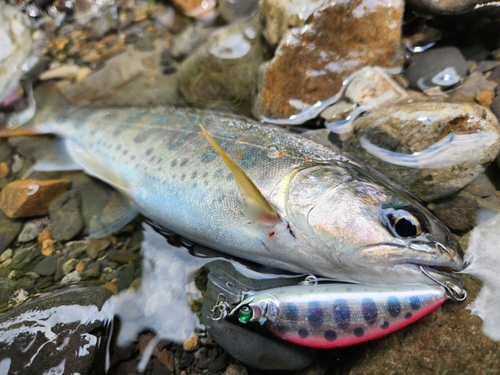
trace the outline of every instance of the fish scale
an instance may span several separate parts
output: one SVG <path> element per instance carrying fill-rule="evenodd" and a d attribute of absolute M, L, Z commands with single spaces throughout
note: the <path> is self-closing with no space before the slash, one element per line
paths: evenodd
<path fill-rule="evenodd" d="M 71 107 L 50 90 L 37 93 L 38 112 L 28 127 L 41 133 L 54 133 L 64 138 L 68 153 L 87 173 L 108 183 L 117 189 L 131 202 L 130 207 L 164 228 L 188 240 L 225 253 L 269 266 L 301 273 L 310 273 L 345 281 L 384 283 L 435 283 L 421 273 L 419 265 L 451 271 L 463 269 L 462 252 L 447 230 L 435 217 L 408 194 L 376 172 L 322 145 L 282 128 L 260 124 L 245 118 L 189 108 L 89 107 Z M 261 220 L 252 216 L 247 202 L 253 202 L 239 190 L 240 178 L 251 180 L 273 212 L 274 221 Z M 209 142 L 200 125 L 204 126 L 215 142 L 245 174 L 237 177 Z M 409 238 L 397 234 L 391 221 L 403 219 L 420 231 Z M 131 212 L 117 222 L 121 224 L 135 215 Z M 109 233 L 119 228 L 110 226 Z"/>
<path fill-rule="evenodd" d="M 244 323 L 259 322 L 277 336 L 283 339 L 300 345 L 321 348 L 331 348 L 353 345 L 380 337 L 409 325 L 435 309 L 447 300 L 444 289 L 437 286 L 387 286 L 328 284 L 321 284 L 313 286 L 296 285 L 247 293 L 244 299 L 232 313 Z"/>

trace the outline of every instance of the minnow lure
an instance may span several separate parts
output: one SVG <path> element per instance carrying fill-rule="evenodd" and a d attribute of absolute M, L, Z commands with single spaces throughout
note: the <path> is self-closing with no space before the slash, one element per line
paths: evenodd
<path fill-rule="evenodd" d="M 304 346 L 324 348 L 344 347 L 375 339 L 400 329 L 416 321 L 435 309 L 447 300 L 445 289 L 439 286 L 422 285 L 404 286 L 345 284 L 321 284 L 288 286 L 253 292 L 243 293 L 242 301 L 235 306 L 226 306 L 226 310 L 213 319 L 234 315 L 242 323 L 259 323 L 281 339 Z M 212 310 L 217 311 L 217 305 Z M 219 306 L 224 306 L 223 301 Z"/>

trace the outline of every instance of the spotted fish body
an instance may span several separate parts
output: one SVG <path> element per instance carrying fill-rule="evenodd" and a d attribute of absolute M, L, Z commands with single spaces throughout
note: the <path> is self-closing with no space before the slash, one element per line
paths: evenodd
<path fill-rule="evenodd" d="M 110 184 L 131 200 L 135 209 L 161 226 L 189 240 L 216 250 L 262 264 L 301 273 L 310 273 L 345 281 L 399 284 L 403 280 L 408 283 L 434 283 L 420 272 L 419 265 L 449 270 L 460 270 L 464 266 L 460 247 L 453 242 L 447 229 L 429 212 L 410 196 L 374 172 L 323 146 L 284 129 L 260 124 L 244 118 L 193 109 L 165 108 L 134 108 L 69 107 L 65 104 L 43 103 L 54 94 L 44 92 L 44 98 L 37 98 L 40 110 L 30 125 L 36 131 L 54 133 L 66 139 L 66 147 L 73 159 L 89 174 Z M 220 147 L 246 174 L 277 214 L 278 222 L 255 221 L 250 218 L 233 174 L 200 130 L 201 123 Z M 398 235 L 396 222 L 401 215 L 409 217 L 405 222 L 413 229 L 418 225 L 418 232 L 409 239 Z"/>
<path fill-rule="evenodd" d="M 400 329 L 421 318 L 439 306 L 447 300 L 444 289 L 438 286 L 378 286 L 338 284 L 322 284 L 311 286 L 291 286 L 250 293 L 235 312 L 241 322 L 258 322 L 282 339 L 304 346 L 324 348 L 344 347 L 375 339 Z"/>

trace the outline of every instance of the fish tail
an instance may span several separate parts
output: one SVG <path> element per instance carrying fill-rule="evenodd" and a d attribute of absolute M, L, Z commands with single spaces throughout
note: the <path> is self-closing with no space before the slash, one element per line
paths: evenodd
<path fill-rule="evenodd" d="M 0 127 L 0 137 L 4 138 L 23 135 L 29 135 L 53 133 L 57 133 L 55 125 L 58 114 L 71 105 L 68 99 L 62 94 L 54 83 L 48 82 L 41 85 L 35 90 L 33 95 L 34 115 L 28 117 L 27 121 L 21 121 L 17 118 L 13 118 L 13 120 Z"/>

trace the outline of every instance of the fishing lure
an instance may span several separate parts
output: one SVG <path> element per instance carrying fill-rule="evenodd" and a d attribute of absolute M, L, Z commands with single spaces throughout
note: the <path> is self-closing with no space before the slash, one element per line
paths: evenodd
<path fill-rule="evenodd" d="M 375 339 L 400 329 L 414 322 L 434 310 L 448 299 L 446 289 L 440 286 L 422 285 L 373 285 L 351 284 L 320 284 L 318 285 L 296 285 L 242 293 L 242 300 L 238 304 L 229 306 L 222 301 L 212 308 L 215 320 L 228 316 L 234 316 L 243 324 L 258 323 L 280 338 L 303 346 L 322 348 L 344 347 Z"/>

